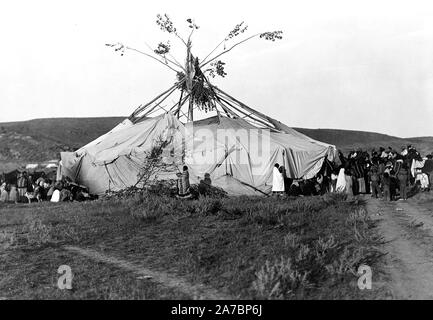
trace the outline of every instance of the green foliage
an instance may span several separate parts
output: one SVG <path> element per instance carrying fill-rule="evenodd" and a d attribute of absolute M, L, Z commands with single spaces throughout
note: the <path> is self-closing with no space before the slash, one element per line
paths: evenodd
<path fill-rule="evenodd" d="M 162 43 L 161 41 L 158 45 L 157 49 L 154 50 L 154 51 L 156 54 L 164 56 L 165 54 L 169 53 L 171 48 L 170 43 L 168 40 L 167 43 Z"/>
<path fill-rule="evenodd" d="M 160 135 L 155 141 L 150 150 L 149 150 L 144 153 L 145 158 L 141 165 L 139 172 L 137 176 L 137 182 L 133 187 L 139 186 L 142 188 L 146 188 L 158 181 L 158 174 L 166 172 L 172 172 L 177 170 L 176 163 L 168 163 L 163 159 L 163 155 L 171 143 L 173 138 L 168 139 Z"/>
<path fill-rule="evenodd" d="M 211 68 L 210 68 L 205 71 L 209 71 L 209 75 L 213 78 L 217 75 L 224 78 L 227 74 L 225 71 L 225 63 L 220 60 L 218 60 L 211 63 L 210 64 Z"/>
<path fill-rule="evenodd" d="M 238 35 L 243 33 L 247 30 L 248 26 L 243 24 L 245 23 L 244 22 L 240 22 L 242 23 L 236 25 L 229 33 L 225 40 L 227 41 L 228 40 L 238 36 Z"/>
<path fill-rule="evenodd" d="M 178 72 L 176 76 L 179 83 L 179 89 L 190 94 L 190 97 L 195 105 L 197 105 L 199 109 L 208 112 L 214 110 L 216 101 L 216 95 L 213 89 L 205 77 L 204 73 L 201 71 L 198 58 L 193 58 L 193 61 L 195 72 L 193 79 L 193 86 L 191 90 L 188 90 L 187 85 L 185 80 L 186 76 L 184 72 Z M 224 69 L 222 61 L 218 66 L 218 71 L 216 66 L 207 70 L 213 70 L 214 75 L 219 73 L 224 75 Z"/>
<path fill-rule="evenodd" d="M 117 43 L 113 44 L 106 44 L 106 46 L 114 48 L 115 52 L 120 52 L 121 54 L 121 56 L 123 56 L 125 52 L 126 48 L 122 43 Z"/>
<path fill-rule="evenodd" d="M 162 15 L 158 14 L 157 16 L 157 20 L 156 22 L 158 26 L 159 26 L 161 30 L 170 33 L 176 33 L 176 29 L 173 23 L 167 14 Z"/>
<path fill-rule="evenodd" d="M 199 29 L 199 26 L 195 24 L 195 22 L 190 18 L 189 18 L 185 21 L 187 21 L 188 25 L 189 28 L 194 29 Z"/>
<path fill-rule="evenodd" d="M 277 40 L 281 40 L 282 38 L 282 31 L 274 31 L 272 32 L 267 32 L 260 34 L 260 38 L 265 38 L 263 39 L 273 41 Z"/>

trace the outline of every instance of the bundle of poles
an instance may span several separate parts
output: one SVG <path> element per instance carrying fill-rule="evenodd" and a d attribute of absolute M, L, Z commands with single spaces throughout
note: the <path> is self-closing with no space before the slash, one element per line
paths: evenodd
<path fill-rule="evenodd" d="M 138 106 L 134 112 L 128 118 L 135 123 L 158 114 L 170 112 L 185 122 L 190 122 L 194 121 L 194 111 L 200 107 L 194 104 L 194 100 L 191 96 L 192 92 L 182 89 L 181 83 L 177 82 L 169 88 L 155 97 L 155 98 L 145 104 Z M 207 102 L 213 107 L 209 109 L 216 111 L 218 116 L 224 115 L 230 118 L 241 118 L 260 128 L 264 128 L 279 132 L 285 132 L 279 125 L 277 121 L 250 107 L 216 86 L 211 84 L 207 80 L 207 85 L 213 92 L 212 98 Z M 167 106 L 167 99 L 180 91 L 180 95 L 177 101 L 171 106 Z"/>

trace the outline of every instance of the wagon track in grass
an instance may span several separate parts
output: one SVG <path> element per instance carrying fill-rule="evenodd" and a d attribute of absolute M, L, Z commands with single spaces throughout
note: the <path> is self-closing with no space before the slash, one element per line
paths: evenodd
<path fill-rule="evenodd" d="M 73 252 L 100 262 L 113 265 L 119 268 L 136 274 L 142 277 L 149 277 L 149 281 L 156 282 L 165 286 L 179 290 L 195 299 L 202 300 L 229 300 L 233 298 L 205 285 L 201 284 L 192 284 L 180 277 L 164 272 L 152 270 L 146 268 L 138 264 L 111 256 L 103 254 L 95 250 L 86 248 L 82 248 L 74 246 L 65 246 L 64 249 Z"/>

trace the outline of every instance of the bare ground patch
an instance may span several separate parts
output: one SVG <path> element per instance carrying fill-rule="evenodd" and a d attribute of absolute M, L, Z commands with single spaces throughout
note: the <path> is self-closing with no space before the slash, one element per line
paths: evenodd
<path fill-rule="evenodd" d="M 427 214 L 428 209 L 419 206 L 413 201 L 404 202 L 400 201 L 396 202 L 386 202 L 379 200 L 372 199 L 368 201 L 367 208 L 376 219 L 380 220 L 379 227 L 386 241 L 384 248 L 388 253 L 385 265 L 385 270 L 390 277 L 387 284 L 391 291 L 392 298 L 399 299 L 433 299 L 433 254 L 431 245 L 433 240 L 432 235 L 433 218 Z"/>

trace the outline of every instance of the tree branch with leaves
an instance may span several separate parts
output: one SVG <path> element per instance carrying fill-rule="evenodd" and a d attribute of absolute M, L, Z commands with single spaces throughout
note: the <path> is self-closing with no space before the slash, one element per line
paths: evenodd
<path fill-rule="evenodd" d="M 244 22 L 238 23 L 212 51 L 200 62 L 199 58 L 193 55 L 192 50 L 192 37 L 194 33 L 199 27 L 192 18 L 186 20 L 188 28 L 191 29 L 187 37 L 183 37 L 179 32 L 171 18 L 166 14 L 162 15 L 158 13 L 156 23 L 161 30 L 177 38 L 186 47 L 186 61 L 184 65 L 171 55 L 172 46 L 170 41 L 160 41 L 154 50 L 147 43 L 146 45 L 151 52 L 145 52 L 119 43 L 107 45 L 123 56 L 126 50 L 131 50 L 153 59 L 176 73 L 177 79 L 179 84 L 178 88 L 190 94 L 190 99 L 194 103 L 202 110 L 206 111 L 213 110 L 215 106 L 215 96 L 211 87 L 209 87 L 206 74 L 213 78 L 226 76 L 225 63 L 219 58 L 244 43 L 254 38 L 259 38 L 270 41 L 274 41 L 282 39 L 282 31 L 274 31 L 254 34 L 234 43 L 234 40 L 246 33 L 248 27 Z M 217 52 L 220 47 L 223 46 L 222 51 Z M 207 69 L 202 69 L 207 65 Z"/>

